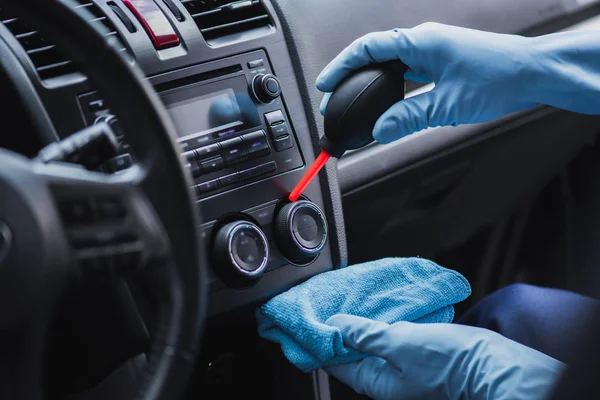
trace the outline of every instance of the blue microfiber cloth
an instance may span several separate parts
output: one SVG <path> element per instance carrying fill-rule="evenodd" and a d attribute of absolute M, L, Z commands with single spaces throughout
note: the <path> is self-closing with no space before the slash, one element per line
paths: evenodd
<path fill-rule="evenodd" d="M 279 343 L 287 359 L 305 373 L 325 366 L 361 360 L 365 355 L 345 347 L 339 329 L 326 324 L 328 319 L 337 314 L 347 314 L 360 316 L 392 324 L 401 321 L 410 321 L 420 323 L 451 323 L 454 316 L 453 304 L 464 300 L 470 295 L 471 289 L 467 280 L 459 273 L 442 267 L 428 260 L 417 258 L 387 258 L 320 274 L 272 299 L 256 311 L 259 335 L 264 338 Z"/>

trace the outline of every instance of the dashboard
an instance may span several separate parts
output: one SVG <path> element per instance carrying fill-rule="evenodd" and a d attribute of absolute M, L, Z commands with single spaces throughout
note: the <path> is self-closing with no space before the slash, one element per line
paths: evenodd
<path fill-rule="evenodd" d="M 333 1 L 311 0 L 76 0 L 76 6 L 91 12 L 90 23 L 97 24 L 133 64 L 138 65 L 161 98 L 176 129 L 182 154 L 193 178 L 196 203 L 205 222 L 199 228 L 210 244 L 206 250 L 212 257 L 210 314 L 219 314 L 247 304 L 262 301 L 318 273 L 345 266 L 348 261 L 342 195 L 400 168 L 403 161 L 420 159 L 475 136 L 474 129 L 466 129 L 446 137 L 415 135 L 410 145 L 374 146 L 344 156 L 338 165 L 329 164 L 320 177 L 307 188 L 301 207 L 293 210 L 284 200 L 314 159 L 323 132 L 318 107 L 321 95 L 314 87 L 315 78 L 328 61 L 353 39 L 371 31 L 400 27 L 410 27 L 429 20 L 507 33 L 538 34 L 556 30 L 556 24 L 579 22 L 598 12 L 598 2 L 589 0 L 531 1 L 458 0 L 453 8 L 434 6 L 442 0 L 379 1 L 377 17 L 364 18 L 374 12 L 372 3 L 359 0 Z M 89 79 L 50 42 L 37 31 L 0 7 L 0 42 L 12 57 L 2 57 L 1 63 L 19 62 L 7 69 L 31 115 L 45 145 L 96 123 L 109 123 L 119 132 L 118 117 Z M 121 132 L 119 154 L 100 167 L 105 172 L 118 173 L 136 162 L 129 149 L 126 134 Z M 366 169 L 366 159 L 380 161 Z M 401 150 L 411 153 L 399 158 Z M 410 90 L 420 90 L 413 83 Z"/>

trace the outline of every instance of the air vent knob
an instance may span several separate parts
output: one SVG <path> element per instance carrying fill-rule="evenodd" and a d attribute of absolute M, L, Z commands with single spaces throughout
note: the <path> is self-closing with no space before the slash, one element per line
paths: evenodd
<path fill-rule="evenodd" d="M 276 241 L 280 250 L 290 262 L 300 265 L 304 265 L 310 262 L 318 256 L 324 248 L 327 237 L 327 222 L 324 214 L 317 205 L 311 202 L 303 200 L 288 204 L 281 208 L 276 217 L 274 226 Z"/>
<path fill-rule="evenodd" d="M 212 251 L 213 266 L 217 275 L 232 288 L 242 288 L 250 286 L 260 278 L 266 269 L 269 258 L 269 244 L 262 230 L 252 222 L 239 220 L 229 223 L 219 229 L 215 235 Z"/>

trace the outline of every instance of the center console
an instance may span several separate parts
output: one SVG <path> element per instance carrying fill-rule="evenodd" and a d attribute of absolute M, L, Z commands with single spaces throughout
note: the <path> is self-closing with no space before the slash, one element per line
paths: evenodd
<path fill-rule="evenodd" d="M 246 305 L 257 304 L 316 274 L 333 268 L 338 257 L 337 222 L 330 201 L 330 189 L 317 180 L 310 185 L 299 202 L 288 204 L 286 198 L 315 157 L 315 135 L 311 134 L 286 45 L 277 28 L 260 40 L 251 40 L 220 48 L 186 40 L 182 26 L 193 21 L 172 21 L 180 30 L 181 44 L 155 48 L 156 59 L 148 59 L 140 63 L 164 105 L 176 130 L 183 160 L 193 178 L 193 191 L 204 222 L 199 228 L 206 245 L 205 250 L 211 265 L 209 273 L 211 295 L 210 314 L 215 315 Z M 111 124 L 122 142 L 120 154 L 109 162 L 103 169 L 117 173 L 135 163 L 135 155 L 130 152 L 126 136 L 120 129 L 118 120 L 97 90 L 77 92 L 77 106 L 86 125 L 103 122 Z M 174 49 L 187 45 L 188 56 L 173 53 Z M 277 27 L 275 12 L 269 15 Z"/>
<path fill-rule="evenodd" d="M 152 77 L 151 81 L 168 111 L 178 133 L 182 156 L 194 179 L 194 188 L 205 223 L 199 228 L 209 244 L 207 250 L 211 264 L 210 274 L 212 295 L 211 310 L 216 313 L 241 305 L 262 300 L 312 274 L 330 268 L 332 263 L 328 243 L 327 216 L 318 184 L 309 190 L 302 202 L 287 205 L 286 196 L 300 178 L 306 165 L 315 157 L 307 132 L 297 128 L 290 114 L 287 95 L 266 51 L 258 50 Z"/>
<path fill-rule="evenodd" d="M 300 168 L 305 164 L 281 95 L 282 91 L 279 79 L 274 75 L 264 51 L 257 51 L 195 67 L 170 75 L 167 80 L 157 80 L 155 86 L 169 113 L 179 135 L 179 142 L 188 166 L 197 183 L 195 187 L 198 198 L 204 198 L 237 188 L 257 180 L 266 178 Z"/>

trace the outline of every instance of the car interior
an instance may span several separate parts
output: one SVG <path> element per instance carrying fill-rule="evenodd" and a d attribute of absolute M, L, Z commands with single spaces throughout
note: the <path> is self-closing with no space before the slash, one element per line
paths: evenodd
<path fill-rule="evenodd" d="M 369 32 L 412 27 L 430 21 L 501 33 L 535 36 L 566 30 L 600 29 L 600 0 L 381 0 L 374 2 L 355 0 L 1 0 L 0 5 L 0 86 L 2 131 L 0 143 L 0 398 L 5 399 L 234 399 L 238 398 L 348 400 L 364 398 L 321 370 L 304 374 L 286 360 L 279 346 L 258 337 L 254 310 L 266 301 L 320 273 L 386 257 L 424 257 L 463 274 L 472 285 L 473 295 L 455 307 L 457 316 L 497 289 L 519 282 L 594 295 L 593 265 L 600 263 L 600 185 L 600 117 L 567 112 L 542 105 L 484 124 L 431 128 L 386 145 L 373 143 L 330 161 L 295 204 L 286 198 L 318 155 L 324 128 L 315 81 L 322 69 L 352 41 Z M 406 98 L 430 90 L 432 86 L 406 81 Z"/>

